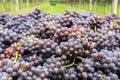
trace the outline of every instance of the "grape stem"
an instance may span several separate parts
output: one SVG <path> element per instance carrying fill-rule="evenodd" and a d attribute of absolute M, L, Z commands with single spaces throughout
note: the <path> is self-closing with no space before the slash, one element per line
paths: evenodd
<path fill-rule="evenodd" d="M 12 76 L 10 76 L 10 80 L 12 80 Z"/>
<path fill-rule="evenodd" d="M 4 26 L 0 24 L 0 28 L 2 28 Z"/>
<path fill-rule="evenodd" d="M 119 24 L 116 22 L 114 22 L 114 27 L 113 25 L 114 29 L 116 29 L 120 28 Z"/>
<path fill-rule="evenodd" d="M 87 36 L 83 35 L 82 35 L 86 40 L 88 43 L 88 40 Z"/>
<path fill-rule="evenodd" d="M 102 76 L 102 80 L 105 80 L 106 75 L 104 73 Z"/>
<path fill-rule="evenodd" d="M 79 56 L 78 56 L 75 58 L 82 60 L 83 58 Z"/>
<path fill-rule="evenodd" d="M 74 65 L 76 65 L 75 62 L 75 57 L 73 61 L 71 64 L 70 64 L 66 66 L 66 68 L 70 67 Z"/>
<path fill-rule="evenodd" d="M 82 48 L 83 53 L 86 51 L 84 50 L 86 49 Z"/>
<path fill-rule="evenodd" d="M 74 58 L 73 62 L 65 67 L 68 68 L 74 65 L 76 66 L 77 64 L 75 62 L 76 59 Z M 82 60 L 83 58 L 79 56 L 75 57 Z"/>
<path fill-rule="evenodd" d="M 20 43 L 18 45 L 19 48 L 22 48 L 23 45 Z"/>
<path fill-rule="evenodd" d="M 18 57 L 18 51 L 16 51 L 16 56 L 14 61 L 14 65 L 17 61 Z"/>
<path fill-rule="evenodd" d="M 36 37 L 32 35 L 30 39 L 29 40 L 30 43 L 32 43 L 35 38 Z"/>
<path fill-rule="evenodd" d="M 24 71 L 27 71 L 25 70 L 27 69 L 22 66 L 19 67 Z"/>

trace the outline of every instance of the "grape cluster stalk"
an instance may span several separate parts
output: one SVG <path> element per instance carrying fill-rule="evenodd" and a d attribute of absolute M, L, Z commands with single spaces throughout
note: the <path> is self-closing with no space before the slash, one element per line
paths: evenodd
<path fill-rule="evenodd" d="M 28 13 L 19 15 L 18 16 L 14 16 L 10 14 L 1 14 L 0 17 L 0 80 L 120 80 L 120 19 L 117 15 L 113 14 L 102 17 L 99 16 L 93 13 L 88 13 L 86 12 L 81 14 L 74 11 L 73 12 L 67 11 L 63 14 L 57 14 L 51 15 L 47 12 L 43 12 L 39 9 L 36 8 L 33 12 Z"/>

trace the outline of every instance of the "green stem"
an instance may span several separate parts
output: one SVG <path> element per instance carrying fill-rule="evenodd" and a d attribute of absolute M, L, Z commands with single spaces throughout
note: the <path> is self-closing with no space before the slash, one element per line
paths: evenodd
<path fill-rule="evenodd" d="M 74 63 L 67 65 L 66 68 L 70 67 L 74 65 Z"/>
<path fill-rule="evenodd" d="M 18 47 L 22 48 L 23 45 L 20 43 L 19 42 Z"/>
<path fill-rule="evenodd" d="M 12 76 L 10 76 L 10 80 L 12 80 Z"/>
<path fill-rule="evenodd" d="M 83 59 L 83 58 L 79 56 L 76 57 L 81 60 Z"/>
<path fill-rule="evenodd" d="M 16 64 L 18 57 L 18 51 L 16 51 L 16 56 L 14 62 L 14 64 Z"/>
<path fill-rule="evenodd" d="M 73 66 L 75 63 L 75 57 L 73 61 L 71 64 L 70 64 L 65 67 L 67 68 Z"/>
<path fill-rule="evenodd" d="M 88 43 L 88 40 L 87 36 L 83 35 L 82 35 L 86 40 Z"/>
<path fill-rule="evenodd" d="M 75 63 L 74 65 L 76 66 L 79 65 Z"/>
<path fill-rule="evenodd" d="M 84 48 L 82 48 L 83 54 L 85 52 Z"/>
<path fill-rule="evenodd" d="M 106 76 L 104 73 L 102 76 L 102 80 L 105 80 Z"/>

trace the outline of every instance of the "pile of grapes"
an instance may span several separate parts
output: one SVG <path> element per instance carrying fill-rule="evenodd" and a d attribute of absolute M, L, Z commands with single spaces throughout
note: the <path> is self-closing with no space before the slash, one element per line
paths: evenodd
<path fill-rule="evenodd" d="M 65 14 L 61 14 L 51 15 L 49 13 L 45 12 L 41 12 L 41 10 L 37 9 L 36 8 L 33 12 L 21 15 L 15 16 L 8 14 L 1 14 L 0 17 L 0 73 L 0 80 L 120 80 L 120 18 L 114 14 L 102 17 L 97 16 L 93 13 L 84 13 L 80 14 L 76 12 L 72 12 L 66 11 Z"/>

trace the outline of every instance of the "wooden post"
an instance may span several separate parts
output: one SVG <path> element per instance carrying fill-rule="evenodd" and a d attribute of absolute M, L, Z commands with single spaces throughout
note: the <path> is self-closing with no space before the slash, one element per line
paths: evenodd
<path fill-rule="evenodd" d="M 92 11 L 92 0 L 89 0 L 89 10 Z"/>
<path fill-rule="evenodd" d="M 73 0 L 70 0 L 70 6 L 72 6 Z"/>
<path fill-rule="evenodd" d="M 16 11 L 20 10 L 19 9 L 19 0 L 16 0 Z"/>
<path fill-rule="evenodd" d="M 36 5 L 38 5 L 38 0 L 36 0 Z"/>
<path fill-rule="evenodd" d="M 113 8 L 113 13 L 116 14 L 117 14 L 118 4 L 118 0 L 113 0 L 112 7 L 113 7 L 112 10 Z"/>
<path fill-rule="evenodd" d="M 73 0 L 73 7 L 75 4 L 75 0 Z"/>
<path fill-rule="evenodd" d="M 26 1 L 27 8 L 29 8 L 29 0 Z"/>
<path fill-rule="evenodd" d="M 20 0 L 20 5 L 22 5 L 22 0 Z M 24 6 L 20 6 L 20 10 L 22 7 Z"/>
<path fill-rule="evenodd" d="M 34 0 L 32 0 L 33 6 L 35 5 L 34 2 Z"/>
<path fill-rule="evenodd" d="M 66 4 L 67 8 L 68 10 L 69 3 L 68 5 L 68 0 L 67 1 L 67 6 Z"/>
<path fill-rule="evenodd" d="M 81 0 L 79 0 L 79 8 L 81 8 Z"/>

